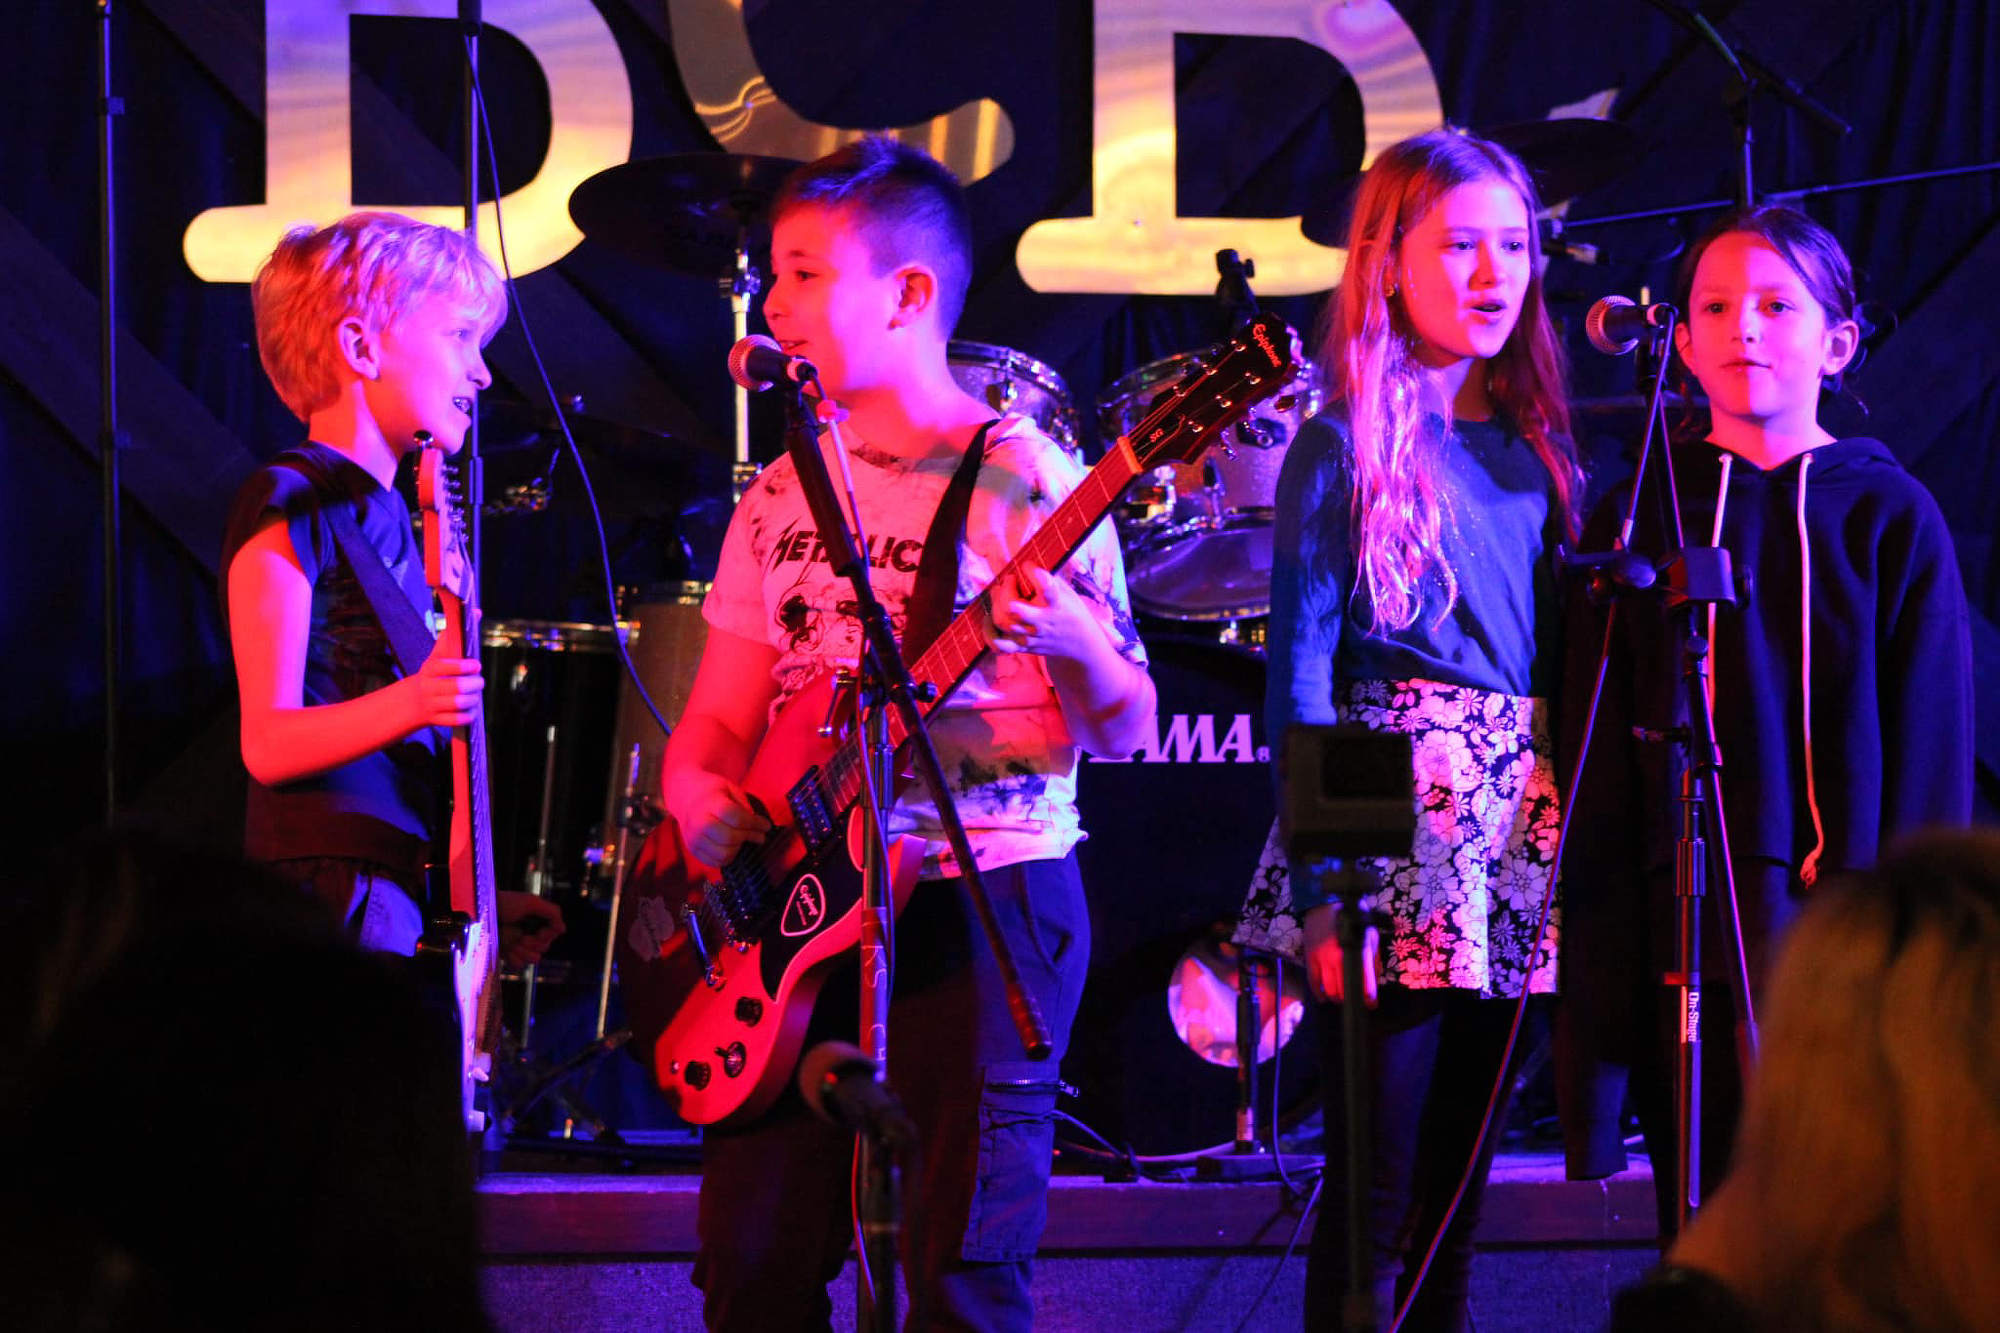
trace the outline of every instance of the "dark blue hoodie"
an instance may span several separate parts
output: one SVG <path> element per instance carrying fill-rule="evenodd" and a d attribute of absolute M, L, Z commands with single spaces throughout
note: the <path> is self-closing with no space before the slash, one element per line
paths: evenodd
<path fill-rule="evenodd" d="M 1673 458 L 1687 545 L 1718 543 L 1731 552 L 1740 602 L 1715 613 L 1712 666 L 1726 818 L 1741 889 L 1772 899 L 1741 904 L 1753 983 L 1784 924 L 1819 875 L 1871 865 L 1891 837 L 1928 824 L 1969 822 L 1973 787 L 1971 664 L 1967 607 L 1949 532 L 1933 498 L 1878 440 L 1837 439 L 1765 472 L 1706 441 L 1676 445 Z M 1585 1068 L 1569 1076 L 1599 1083 L 1587 1097 L 1598 1112 L 1569 1116 L 1574 1170 L 1581 1134 L 1595 1141 L 1597 1166 L 1623 1162 L 1614 1135 L 1621 1079 L 1601 1081 L 1623 1064 L 1629 1024 L 1652 1021 L 1650 1008 L 1633 1002 L 1633 986 L 1656 988 L 1672 940 L 1660 938 L 1680 825 L 1678 748 L 1634 739 L 1634 726 L 1662 729 L 1686 720 L 1677 653 L 1683 620 L 1654 597 L 1635 597 L 1621 604 L 1601 713 L 1572 809 L 1562 886 L 1564 1002 Z M 1573 597 L 1558 746 L 1565 778 L 1574 762 L 1602 638 L 1603 610 Z M 1666 549 L 1664 493 L 1649 478 L 1631 546 L 1649 557 Z M 1583 549 L 1605 549 L 1624 514 L 1629 492 L 1620 490 L 1598 507 Z"/>

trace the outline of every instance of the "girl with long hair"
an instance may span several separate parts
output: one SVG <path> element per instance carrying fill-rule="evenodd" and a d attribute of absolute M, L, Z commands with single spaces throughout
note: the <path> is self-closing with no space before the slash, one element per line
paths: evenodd
<path fill-rule="evenodd" d="M 1283 466 L 1276 511 L 1266 716 L 1274 746 L 1292 723 L 1352 722 L 1413 736 L 1417 829 L 1411 855 L 1370 861 L 1379 884 L 1362 905 L 1388 918 L 1376 1008 L 1367 1021 L 1373 1068 L 1369 1246 L 1377 1324 L 1386 1328 L 1422 1264 L 1422 1243 L 1438 1231 L 1468 1163 L 1472 1174 L 1404 1328 L 1463 1329 L 1474 1228 L 1495 1137 L 1478 1135 L 1499 1081 L 1516 996 L 1553 990 L 1556 963 L 1550 875 L 1559 811 L 1546 704 L 1557 670 L 1553 550 L 1568 534 L 1580 480 L 1568 431 L 1562 358 L 1544 306 L 1535 190 L 1520 162 L 1496 145 L 1448 128 L 1394 144 L 1365 173 L 1353 211 L 1346 274 L 1327 305 L 1318 346 L 1330 406 L 1299 431 Z M 1238 941 L 1301 955 L 1321 1012 L 1322 1070 L 1341 1069 L 1341 952 L 1324 886 L 1308 865 L 1287 866 L 1274 831 L 1253 887 Z M 1327 1175 L 1308 1270 L 1307 1327 L 1338 1328 L 1346 1281 L 1344 1105 L 1332 1090 L 1326 1098 Z"/>

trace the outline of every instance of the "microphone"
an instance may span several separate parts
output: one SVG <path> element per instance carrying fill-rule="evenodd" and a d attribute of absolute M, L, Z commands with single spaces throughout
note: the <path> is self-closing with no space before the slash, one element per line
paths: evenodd
<path fill-rule="evenodd" d="M 1649 336 L 1652 330 L 1664 328 L 1670 319 L 1678 319 L 1678 312 L 1671 304 L 1659 303 L 1642 306 L 1623 296 L 1607 295 L 1593 305 L 1586 316 L 1585 330 L 1590 343 L 1600 352 L 1616 356 L 1632 352 L 1640 339 Z"/>
<path fill-rule="evenodd" d="M 728 356 L 728 371 L 735 383 L 752 392 L 766 391 L 782 380 L 800 384 L 818 379 L 816 369 L 804 358 L 786 355 L 774 339 L 764 335 L 748 335 L 734 344 Z"/>
<path fill-rule="evenodd" d="M 808 1050 L 800 1065 L 797 1081 L 807 1107 L 827 1122 L 867 1135 L 888 1149 L 899 1150 L 914 1143 L 917 1130 L 892 1092 L 875 1078 L 876 1064 L 859 1048 L 847 1042 L 825 1041 Z"/>

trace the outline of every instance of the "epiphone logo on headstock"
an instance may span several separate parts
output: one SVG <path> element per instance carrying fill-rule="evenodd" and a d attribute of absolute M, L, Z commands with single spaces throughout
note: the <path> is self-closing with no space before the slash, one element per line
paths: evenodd
<path fill-rule="evenodd" d="M 1283 362 L 1265 326 L 1261 322 L 1251 326 L 1254 339 L 1270 360 L 1274 368 L 1281 366 Z"/>
<path fill-rule="evenodd" d="M 812 934 L 820 928 L 826 918 L 826 896 L 822 885 L 816 876 L 809 874 L 802 877 L 794 887 L 781 916 L 780 929 L 782 935 L 791 938 Z"/>

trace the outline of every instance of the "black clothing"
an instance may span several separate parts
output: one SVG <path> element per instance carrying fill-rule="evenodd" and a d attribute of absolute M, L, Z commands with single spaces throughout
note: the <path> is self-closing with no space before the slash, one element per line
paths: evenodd
<path fill-rule="evenodd" d="M 1026 1331 L 1032 1322 L 1030 1263 L 1044 1228 L 1059 1067 L 1085 980 L 1091 925 L 1074 854 L 1060 860 L 1021 862 L 981 871 L 997 920 L 1012 945 L 1022 980 L 1047 1022 L 1053 1049 L 1046 1061 L 1027 1060 L 1009 1013 L 1000 973 L 959 879 L 921 881 L 895 922 L 895 976 L 889 1023 L 889 1081 L 918 1130 L 917 1159 L 903 1168 L 900 1260 L 908 1289 L 926 1294 L 928 1329 Z M 705 1324 L 715 1331 L 811 1330 L 831 1327 L 827 1284 L 837 1276 L 854 1239 L 849 1207 L 854 1135 L 812 1118 L 794 1088 L 788 1088 L 774 1109 L 741 1129 L 711 1129 L 704 1134 L 695 1283 L 703 1291 Z M 857 1027 L 855 965 L 836 966 L 821 991 L 807 1040 L 852 1039 Z"/>
<path fill-rule="evenodd" d="M 226 593 L 227 568 L 243 546 L 272 521 L 285 521 L 301 568 L 313 589 L 302 699 L 306 706 L 344 702 L 381 689 L 402 676 L 376 614 L 335 543 L 325 511 L 330 505 L 349 505 L 361 533 L 420 612 L 428 614 L 431 598 L 424 584 L 422 553 L 407 504 L 396 490 L 383 487 L 352 459 L 325 445 L 310 443 L 280 454 L 243 483 L 232 506 L 222 557 Z M 322 774 L 270 788 L 250 779 L 246 818 L 246 853 L 266 862 L 332 856 L 381 866 L 407 885 L 417 883 L 439 815 L 439 732 L 428 727 L 399 742 Z"/>
<path fill-rule="evenodd" d="M 1877 440 L 1838 439 L 1765 472 L 1705 441 L 1673 447 L 1686 545 L 1708 544 L 1721 507 L 1720 544 L 1732 554 L 1740 601 L 1716 612 L 1712 669 L 1725 808 L 1752 986 L 1817 876 L 1872 864 L 1892 836 L 1931 824 L 1963 824 L 1971 817 L 1972 691 L 1967 607 L 1950 538 L 1934 500 Z M 1617 1123 L 1628 1071 L 1645 1061 L 1653 1078 L 1669 1077 L 1673 1046 L 1655 1031 L 1661 972 L 1671 963 L 1674 847 L 1680 832 L 1680 750 L 1634 739 L 1632 730 L 1685 724 L 1678 648 L 1686 621 L 1655 595 L 1621 600 L 1601 713 L 1571 812 L 1562 886 L 1565 936 L 1557 1053 L 1571 1176 L 1592 1179 L 1624 1168 Z M 1581 739 L 1606 611 L 1574 597 L 1558 747 L 1567 776 Z M 1728 988 L 1732 965 L 1712 904 L 1723 884 L 1711 874 L 1711 906 L 1703 918 L 1705 985 L 1711 998 Z M 1654 559 L 1670 547 L 1662 489 L 1649 477 L 1631 548 Z M 1610 495 L 1592 519 L 1583 548 L 1604 550 L 1624 514 L 1627 490 Z M 1732 1054 L 1729 1031 L 1705 1031 L 1708 1067 Z M 1709 1149 L 1726 1148 L 1734 1116 L 1704 1126 Z"/>

